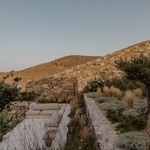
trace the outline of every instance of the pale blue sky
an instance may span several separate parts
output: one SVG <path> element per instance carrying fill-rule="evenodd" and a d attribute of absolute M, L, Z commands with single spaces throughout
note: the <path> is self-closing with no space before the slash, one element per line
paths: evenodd
<path fill-rule="evenodd" d="M 145 40 L 150 40 L 150 0 L 0 0 L 0 72 L 14 70 L 19 70 L 34 66 L 41 63 L 48 62 L 67 55 L 94 55 L 103 56 L 105 55 Z"/>

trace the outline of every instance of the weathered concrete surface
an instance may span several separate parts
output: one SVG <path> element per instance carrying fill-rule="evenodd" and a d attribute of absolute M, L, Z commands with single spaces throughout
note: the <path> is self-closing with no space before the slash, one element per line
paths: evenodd
<path fill-rule="evenodd" d="M 115 143 L 118 137 L 117 133 L 116 132 L 113 128 L 111 124 L 106 118 L 103 114 L 102 112 L 96 104 L 96 103 L 92 98 L 88 98 L 86 94 L 84 94 L 84 98 L 86 106 L 86 109 L 90 120 L 92 125 L 93 125 L 97 139 L 97 143 L 99 144 L 100 150 L 122 150 L 118 148 Z"/>
<path fill-rule="evenodd" d="M 50 121 L 50 117 L 48 118 L 29 118 L 24 120 L 19 124 L 11 131 L 8 133 L 3 137 L 3 141 L 0 144 L 0 150 L 32 150 L 45 148 L 45 150 L 59 150 L 61 145 L 62 147 L 65 143 L 67 138 L 68 128 L 67 126 L 70 120 L 71 119 L 67 116 L 70 114 L 70 105 L 67 105 L 63 116 L 59 126 L 58 131 L 54 137 L 51 147 L 46 147 L 43 137 L 48 129 L 45 127 L 45 123 L 49 123 Z M 54 129 L 52 126 L 51 129 Z"/>

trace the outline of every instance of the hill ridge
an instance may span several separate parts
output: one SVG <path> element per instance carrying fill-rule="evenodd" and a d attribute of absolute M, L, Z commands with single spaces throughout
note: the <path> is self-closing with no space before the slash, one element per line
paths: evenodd
<path fill-rule="evenodd" d="M 34 81 L 42 80 L 42 78 L 46 78 L 54 76 L 55 77 L 77 77 L 78 79 L 78 89 L 81 90 L 84 88 L 87 83 L 87 82 L 91 81 L 95 78 L 101 78 L 105 80 L 108 79 L 116 78 L 120 78 L 122 76 L 122 72 L 115 67 L 115 61 L 121 58 L 121 59 L 125 59 L 130 60 L 131 58 L 139 56 L 142 52 L 144 56 L 149 56 L 150 54 L 149 49 L 150 51 L 150 40 L 149 40 L 135 44 L 132 45 L 122 49 L 106 55 L 102 57 L 103 56 L 88 56 L 72 55 L 63 57 L 59 59 L 53 60 L 55 61 L 50 62 L 51 65 L 48 67 L 52 67 L 54 70 L 54 72 L 49 72 L 52 70 L 47 70 L 46 65 L 50 65 L 48 64 L 50 63 L 44 63 L 31 68 L 31 72 L 30 73 L 30 69 L 26 69 L 23 77 L 25 82 L 21 83 L 26 84 L 28 80 L 36 80 Z M 45 66 L 45 70 L 39 69 L 43 64 Z M 17 73 L 16 75 L 22 77 L 21 74 Z M 28 73 L 29 75 L 29 73 L 33 75 L 29 78 Z M 41 74 L 42 71 L 45 74 Z M 33 74 L 36 73 L 36 76 Z"/>

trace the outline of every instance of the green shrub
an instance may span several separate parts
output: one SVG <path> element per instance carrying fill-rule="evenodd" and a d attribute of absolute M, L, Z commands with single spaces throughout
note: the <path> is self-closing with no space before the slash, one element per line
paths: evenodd
<path fill-rule="evenodd" d="M 124 109 L 123 108 L 119 108 L 115 110 L 108 109 L 107 114 L 107 118 L 113 123 L 122 121 L 123 119 L 122 113 Z"/>
<path fill-rule="evenodd" d="M 128 107 L 127 106 L 126 103 L 115 99 L 108 99 L 108 101 L 104 101 L 104 102 L 99 104 L 99 107 L 103 110 L 107 110 L 105 111 L 110 110 L 115 111 L 119 109 L 124 108 L 124 109 Z"/>
<path fill-rule="evenodd" d="M 147 146 L 149 142 L 149 140 L 147 134 L 143 132 L 129 132 L 122 134 L 119 136 L 119 140 L 117 141 L 117 145 L 120 147 L 125 149 L 126 150 L 148 150 L 147 147 Z"/>
<path fill-rule="evenodd" d="M 132 81 L 127 79 L 124 77 L 120 79 L 116 78 L 111 79 L 113 80 L 109 80 L 105 81 L 105 85 L 109 87 L 113 86 L 117 88 L 118 88 L 123 91 L 128 90 L 133 90 L 142 86 L 141 85 L 140 83 L 136 81 Z"/>
<path fill-rule="evenodd" d="M 91 81 L 87 87 L 87 92 L 96 92 L 97 90 L 97 88 L 101 88 L 102 89 L 104 85 L 104 81 L 100 79 L 96 79 L 92 81 L 92 83 Z"/>
<path fill-rule="evenodd" d="M 28 91 L 30 92 L 21 92 L 20 96 L 20 100 L 24 101 L 23 100 L 25 101 L 29 101 L 34 100 L 40 95 L 38 94 L 37 93 L 33 91 Z"/>
<path fill-rule="evenodd" d="M 147 125 L 147 121 L 146 117 L 140 116 L 134 117 L 130 117 L 130 116 L 128 117 L 124 117 L 122 121 L 117 125 L 117 129 L 122 133 L 130 131 L 140 131 L 145 129 Z"/>
<path fill-rule="evenodd" d="M 3 109 L 4 110 L 0 112 L 0 139 L 2 139 L 2 136 L 15 127 L 20 121 L 17 116 L 13 118 L 9 118 L 8 111 L 9 110 Z"/>
<path fill-rule="evenodd" d="M 8 107 L 10 103 L 18 99 L 20 93 L 20 89 L 18 89 L 16 84 L 9 85 L 5 83 L 2 81 L 0 81 L 0 111 L 1 111 L 7 107 Z"/>

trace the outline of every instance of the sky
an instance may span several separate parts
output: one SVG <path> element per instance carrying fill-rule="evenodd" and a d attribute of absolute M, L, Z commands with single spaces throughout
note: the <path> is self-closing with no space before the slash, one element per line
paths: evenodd
<path fill-rule="evenodd" d="M 31 67 L 36 65 L 54 60 L 69 55 L 78 55 L 103 56 L 137 43 L 148 40 L 150 40 L 150 0 L 0 0 L 0 72 L 4 72 L 14 70 L 16 71 Z"/>

